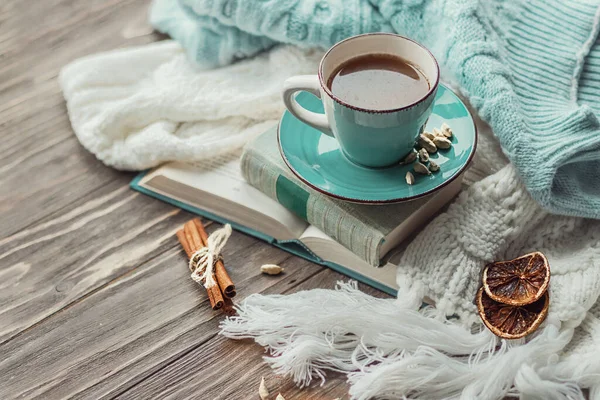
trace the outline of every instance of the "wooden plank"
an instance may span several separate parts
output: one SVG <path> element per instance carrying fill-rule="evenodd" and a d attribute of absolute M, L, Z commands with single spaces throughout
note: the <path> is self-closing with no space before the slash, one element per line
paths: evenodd
<path fill-rule="evenodd" d="M 190 215 L 177 209 L 130 190 L 126 180 L 117 180 L 105 186 L 57 213 L 15 234 L 0 240 L 0 342 L 6 340 L 122 274 L 134 269 L 138 265 L 175 246 L 172 237 L 174 232 Z"/>
<path fill-rule="evenodd" d="M 343 375 L 330 373 L 324 386 L 317 384 L 307 388 L 298 388 L 290 378 L 275 375 L 267 364 L 261 358 L 266 355 L 262 347 L 250 341 L 233 341 L 220 336 L 216 336 L 166 366 L 136 386 L 120 394 L 116 399 L 143 399 L 158 398 L 189 399 L 256 400 L 260 378 L 265 377 L 269 391 L 273 400 L 279 392 L 288 400 L 333 399 L 347 395 L 348 388 Z"/>
<path fill-rule="evenodd" d="M 120 395 L 118 398 L 166 398 L 189 399 L 199 398 L 214 399 L 256 399 L 258 384 L 262 375 L 268 380 L 271 393 L 281 392 L 286 399 L 318 399 L 342 397 L 347 394 L 348 388 L 342 375 L 333 373 L 328 374 L 329 379 L 322 387 L 319 380 L 309 388 L 299 389 L 290 378 L 276 377 L 265 362 L 259 361 L 265 354 L 263 348 L 252 341 L 236 341 L 217 336 L 190 351 Z M 337 280 L 348 279 L 332 270 L 323 269 L 297 286 L 287 288 L 279 284 L 268 288 L 264 293 L 290 293 L 317 287 L 326 288 L 333 288 Z M 361 290 L 382 297 L 389 296 L 361 284 Z"/>
<path fill-rule="evenodd" d="M 6 356 L 0 363 L 0 376 L 9 377 L 0 388 L 0 398 L 27 397 L 40 397 L 47 399 L 71 397 L 98 398 L 119 393 L 174 360 L 215 336 L 218 330 L 218 320 L 223 316 L 210 310 L 204 290 L 190 279 L 184 255 L 172 235 L 168 241 L 173 247 L 154 259 L 108 283 L 104 287 L 17 336 L 1 347 L 0 352 Z M 224 255 L 232 277 L 238 286 L 238 293 L 242 296 L 277 284 L 279 291 L 300 283 L 323 268 L 307 262 L 289 258 L 289 254 L 245 235 L 235 232 L 227 245 Z M 287 273 L 275 278 L 260 274 L 258 266 L 265 260 L 281 263 L 287 267 Z"/>
<path fill-rule="evenodd" d="M 55 107 L 63 102 L 57 80 L 59 70 L 68 63 L 82 56 L 119 47 L 137 45 L 151 42 L 163 37 L 153 33 L 145 19 L 149 0 L 134 0 L 116 2 L 113 0 L 109 2 L 93 1 L 89 8 L 87 2 L 78 2 L 80 7 L 54 7 L 52 15 L 58 10 L 64 23 L 42 24 L 35 30 L 23 30 L 23 26 L 30 26 L 30 23 L 24 24 L 17 18 L 19 26 L 10 41 L 14 48 L 14 54 L 5 55 L 10 51 L 5 44 L 0 43 L 0 51 L 8 59 L 0 65 L 0 113 L 5 124 L 2 128 L 8 132 L 4 136 L 3 147 L 13 148 L 15 144 L 23 141 L 22 134 L 26 137 L 31 133 L 19 129 L 19 123 L 34 118 L 41 113 L 59 115 L 65 118 L 64 107 Z M 54 133 L 52 128 L 35 133 L 44 135 L 39 138 L 41 143 L 50 134 Z M 84 4 L 86 9 L 77 11 Z M 10 28 L 1 27 L 3 32 Z M 64 39 L 57 41 L 57 37 Z"/>
<path fill-rule="evenodd" d="M 152 35 L 146 18 L 150 0 L 96 0 L 81 2 L 75 2 L 67 0 L 40 1 L 39 7 L 33 7 L 25 2 L 16 2 L 8 12 L 9 16 L 1 28 L 0 50 L 5 60 L 0 66 L 0 75 L 3 79 L 1 89 L 14 86 L 18 83 L 34 84 L 58 69 L 66 63 L 83 55 L 112 49 L 119 46 L 145 43 L 156 40 L 159 36 Z M 132 26 L 143 24 L 144 28 L 132 29 Z"/>
<path fill-rule="evenodd" d="M 39 220 L 45 216 L 60 209 L 89 194 L 96 189 L 109 183 L 117 182 L 119 186 L 125 187 L 134 175 L 121 173 L 109 169 L 100 164 L 95 158 L 84 150 L 73 137 L 38 152 L 26 153 L 17 159 L 18 163 L 10 163 L 7 168 L 2 168 L 4 173 L 0 177 L 0 183 L 2 190 L 0 197 L 0 237 L 5 237 L 13 234 Z M 0 266 L 4 265 L 0 260 Z"/>
<path fill-rule="evenodd" d="M 147 43 L 162 37 L 153 33 L 145 20 L 150 0 L 72 2 L 64 0 L 52 0 L 33 7 L 26 2 L 3 2 L 0 14 L 0 53 L 3 61 L 0 66 L 0 138 L 0 238 L 12 234 L 111 181 L 131 178 L 132 174 L 124 175 L 104 167 L 80 146 L 73 135 L 57 80 L 59 69 L 70 61 L 87 54 L 126 45 Z"/>

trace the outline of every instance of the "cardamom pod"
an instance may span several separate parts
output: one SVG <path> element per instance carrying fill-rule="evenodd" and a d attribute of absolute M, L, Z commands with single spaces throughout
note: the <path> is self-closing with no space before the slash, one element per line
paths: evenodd
<path fill-rule="evenodd" d="M 441 149 L 447 149 L 451 147 L 452 146 L 452 142 L 446 138 L 444 137 L 436 137 L 433 142 L 434 142 L 435 146 Z"/>
<path fill-rule="evenodd" d="M 269 398 L 269 392 L 267 388 L 266 389 L 266 385 L 264 377 L 262 377 L 261 380 L 259 387 L 258 393 L 261 400 L 268 400 Z"/>
<path fill-rule="evenodd" d="M 451 138 L 453 135 L 452 129 L 445 123 L 443 123 L 441 127 L 441 131 L 444 136 L 448 138 Z"/>
<path fill-rule="evenodd" d="M 438 164 L 431 160 L 429 164 L 429 169 L 431 172 L 435 172 L 439 171 L 440 168 Z"/>
<path fill-rule="evenodd" d="M 406 174 L 405 178 L 408 185 L 413 185 L 415 181 L 414 175 L 409 171 Z"/>
<path fill-rule="evenodd" d="M 438 128 L 434 128 L 433 131 L 434 136 L 437 137 L 444 137 L 443 133 Z"/>
<path fill-rule="evenodd" d="M 438 150 L 434 142 L 426 137 L 422 134 L 419 138 L 418 143 L 419 146 L 425 149 L 430 153 L 434 153 Z"/>
<path fill-rule="evenodd" d="M 402 163 L 406 165 L 406 164 L 410 164 L 415 161 L 417 157 L 417 153 L 413 150 L 410 151 L 412 152 L 408 154 L 404 159 Z"/>
<path fill-rule="evenodd" d="M 431 175 L 431 171 L 423 164 L 419 162 L 416 162 L 413 166 L 414 171 L 420 174 L 427 175 Z"/>
<path fill-rule="evenodd" d="M 427 137 L 428 139 L 433 140 L 435 137 L 436 136 L 432 133 L 428 131 L 424 131 L 426 132 L 423 132 L 423 136 Z"/>
<path fill-rule="evenodd" d="M 429 154 L 426 149 L 420 149 L 418 153 L 419 158 L 420 162 L 425 163 L 428 161 L 429 161 Z"/>
<path fill-rule="evenodd" d="M 284 268 L 274 264 L 265 264 L 260 267 L 261 273 L 267 274 L 270 275 L 277 275 L 284 271 Z"/>

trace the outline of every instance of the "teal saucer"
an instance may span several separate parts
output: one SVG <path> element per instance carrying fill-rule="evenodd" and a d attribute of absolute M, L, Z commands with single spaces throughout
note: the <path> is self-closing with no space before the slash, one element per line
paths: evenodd
<path fill-rule="evenodd" d="M 356 203 L 377 204 L 391 203 L 411 200 L 431 193 L 443 187 L 459 176 L 465 169 L 474 155 L 477 139 L 477 133 L 473 118 L 463 102 L 448 88 L 440 83 L 432 113 L 424 130 L 431 131 L 445 122 L 453 129 L 452 147 L 447 150 L 439 150 L 430 157 L 440 166 L 440 170 L 428 176 L 415 173 L 415 184 L 407 185 L 405 178 L 406 172 L 412 170 L 411 165 L 397 165 L 377 169 L 360 166 L 348 160 L 342 153 L 336 140 L 303 123 L 286 111 L 280 122 L 278 132 L 279 147 L 284 160 L 293 173 L 306 184 L 318 191 L 332 197 Z M 308 110 L 323 113 L 323 106 L 318 98 L 308 92 L 300 92 L 297 97 L 298 102 Z"/>

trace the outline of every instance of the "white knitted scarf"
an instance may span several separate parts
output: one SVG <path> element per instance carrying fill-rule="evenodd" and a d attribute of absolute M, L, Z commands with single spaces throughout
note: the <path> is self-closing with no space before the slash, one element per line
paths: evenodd
<path fill-rule="evenodd" d="M 513 167 L 507 163 L 489 130 L 482 124 L 479 150 L 465 180 L 472 185 L 414 239 L 398 261 L 398 299 L 376 299 L 359 291 L 354 283 L 339 283 L 335 290 L 317 289 L 286 295 L 251 295 L 239 304 L 239 315 L 222 321 L 220 333 L 233 339 L 252 338 L 270 352 L 266 360 L 278 373 L 289 375 L 300 385 L 308 385 L 315 377 L 324 381 L 327 370 L 347 373 L 352 398 L 500 399 L 509 394 L 528 399 L 584 399 L 581 388 L 589 388 L 590 399 L 600 398 L 600 221 L 548 215 L 530 198 Z M 165 161 L 201 159 L 235 149 L 276 122 L 283 109 L 279 94 L 282 81 L 290 75 L 314 73 L 320 53 L 283 46 L 253 59 L 213 71 L 197 71 L 187 62 L 182 49 L 175 42 L 167 41 L 138 48 L 114 51 L 77 60 L 63 69 L 60 78 L 74 130 L 82 144 L 108 165 L 122 169 L 144 169 Z M 548 256 L 552 273 L 550 288 L 551 301 L 548 319 L 534 335 L 517 341 L 499 340 L 482 326 L 473 303 L 482 267 L 486 262 L 511 258 L 536 250 Z M 419 310 L 423 297 L 433 299 L 437 306 Z"/>

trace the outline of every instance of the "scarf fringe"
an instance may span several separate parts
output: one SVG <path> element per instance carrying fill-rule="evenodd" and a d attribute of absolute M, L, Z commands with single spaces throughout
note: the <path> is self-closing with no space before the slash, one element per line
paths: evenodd
<path fill-rule="evenodd" d="M 584 399 L 579 390 L 579 396 L 573 396 L 573 385 L 553 383 L 546 384 L 540 381 L 534 381 L 522 372 L 525 367 L 531 370 L 533 365 L 542 365 L 567 345 L 570 339 L 570 334 L 559 333 L 555 326 L 548 326 L 527 344 L 519 344 L 501 340 L 498 348 L 484 347 L 464 357 L 452 357 L 432 347 L 422 347 L 413 352 L 402 352 L 396 356 L 372 357 L 367 367 L 349 374 L 349 380 L 352 385 L 350 393 L 354 399 L 369 399 L 376 396 L 387 398 L 427 398 L 496 399 L 500 399 L 508 395 L 517 395 L 521 392 L 515 384 L 515 376 L 521 376 L 523 387 L 525 383 L 534 389 L 528 393 L 536 393 L 537 389 L 553 393 L 558 389 L 572 396 L 554 397 L 542 395 L 539 399 L 559 398 L 564 399 Z"/>
<path fill-rule="evenodd" d="M 351 398 L 360 400 L 381 397 L 388 399 L 423 398 L 500 399 L 507 395 L 521 395 L 528 399 L 584 399 L 582 392 L 562 364 L 556 365 L 559 353 L 570 342 L 573 329 L 559 331 L 560 321 L 549 321 L 544 329 L 528 342 L 500 340 L 486 329 L 473 332 L 451 319 L 441 318 L 434 308 L 418 310 L 424 292 L 420 287 L 403 294 L 396 300 L 375 298 L 358 290 L 356 282 L 338 282 L 335 290 L 316 289 L 288 295 L 251 295 L 237 307 L 238 315 L 222 320 L 220 334 L 233 339 L 253 339 L 268 350 L 265 361 L 279 374 L 291 376 L 298 386 L 307 386 L 315 379 L 325 382 L 327 371 L 341 372 L 349 376 Z M 588 367 L 580 366 L 579 374 L 583 376 Z M 561 365 L 563 376 L 559 376 L 556 367 Z M 599 393 L 592 380 L 592 393 Z"/>
<path fill-rule="evenodd" d="M 590 354 L 574 354 L 556 363 L 551 363 L 535 371 L 527 366 L 523 367 L 521 373 L 515 378 L 515 384 L 524 399 L 581 399 L 585 398 L 580 388 L 589 388 L 588 398 L 592 400 L 600 400 L 600 359 L 598 353 Z"/>

